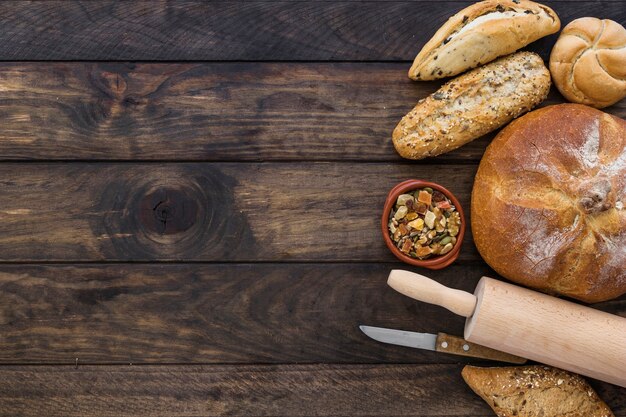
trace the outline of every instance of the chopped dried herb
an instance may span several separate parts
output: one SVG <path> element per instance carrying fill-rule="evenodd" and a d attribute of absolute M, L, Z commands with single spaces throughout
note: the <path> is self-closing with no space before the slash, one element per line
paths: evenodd
<path fill-rule="evenodd" d="M 394 207 L 390 213 L 388 227 L 391 239 L 400 251 L 414 258 L 425 259 L 450 252 L 457 242 L 457 238 L 461 225 L 460 216 L 452 202 L 442 193 L 429 187 L 425 187 L 399 196 Z"/>

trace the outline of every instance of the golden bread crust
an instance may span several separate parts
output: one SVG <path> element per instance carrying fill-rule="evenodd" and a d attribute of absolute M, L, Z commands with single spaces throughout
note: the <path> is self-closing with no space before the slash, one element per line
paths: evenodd
<path fill-rule="evenodd" d="M 488 0 L 476 3 L 460 11 L 449 19 L 424 46 L 415 59 L 409 71 L 409 77 L 414 80 L 433 80 L 453 76 L 491 61 L 498 57 L 510 54 L 536 40 L 560 30 L 560 20 L 554 11 L 550 8 L 534 2 L 525 0 Z M 499 18 L 482 22 L 459 34 L 462 29 L 476 19 L 492 13 L 506 13 Z"/>
<path fill-rule="evenodd" d="M 392 136 L 394 147 L 401 156 L 410 159 L 420 159 L 448 152 L 500 127 L 542 102 L 547 96 L 550 86 L 550 75 L 541 58 L 536 54 L 529 52 L 518 52 L 473 70 L 450 81 L 434 93 L 419 102 L 400 122 L 395 129 Z"/>
<path fill-rule="evenodd" d="M 551 53 L 550 60 L 550 70 L 555 84 L 564 97 L 572 102 L 584 104 L 599 108 L 607 107 L 626 97 L 626 29 L 616 22 L 606 19 L 602 20 L 592 17 L 585 17 L 573 21 L 564 28 Z"/>
<path fill-rule="evenodd" d="M 474 241 L 482 257 L 499 274 L 515 282 L 547 292 L 569 296 L 587 302 L 597 302 L 615 298 L 626 292 L 626 156 L 626 121 L 595 109 L 577 104 L 562 104 L 547 107 L 531 112 L 515 121 L 500 132 L 488 147 L 480 163 L 472 192 L 471 222 Z"/>
<path fill-rule="evenodd" d="M 544 366 L 496 367 L 490 368 L 484 368 L 467 365 L 462 371 L 462 376 L 467 384 L 488 404 L 499 417 L 530 417 L 551 416 L 574 417 L 614 417 L 613 413 L 586 381 L 578 375 L 555 368 Z"/>

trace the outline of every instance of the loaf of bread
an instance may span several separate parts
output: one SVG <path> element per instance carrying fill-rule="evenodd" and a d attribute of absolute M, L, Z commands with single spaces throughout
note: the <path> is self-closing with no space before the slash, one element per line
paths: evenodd
<path fill-rule="evenodd" d="M 471 205 L 471 224 L 474 241 L 482 257 L 499 274 L 517 283 L 551 293 L 561 294 L 587 302 L 597 302 L 612 299 L 626 292 L 626 156 L 626 121 L 587 106 L 576 104 L 560 104 L 533 111 L 514 121 L 500 132 L 488 147 L 480 163 L 473 187 Z"/>
<path fill-rule="evenodd" d="M 392 139 L 396 150 L 403 157 L 411 159 L 420 159 L 441 154 L 457 148 L 481 136 L 502 126 L 521 114 L 528 111 L 543 101 L 549 92 L 550 84 L 550 75 L 541 58 L 536 54 L 528 52 L 518 52 L 473 70 L 450 81 L 433 94 L 422 100 L 402 119 L 393 132 Z"/>
<path fill-rule="evenodd" d="M 626 97 L 626 29 L 618 23 L 608 19 L 602 20 L 591 17 L 585 17 L 573 21 L 564 28 L 551 53 L 550 60 L 550 69 L 555 85 L 567 100 L 577 103 L 585 104 L 598 108 L 607 107 Z"/>
<path fill-rule="evenodd" d="M 500 417 L 614 417 L 613 413 L 584 379 L 578 375 L 554 368 L 543 366 L 504 367 L 482 368 L 468 365 L 463 368 L 462 375 L 465 381 L 493 410 Z"/>
<path fill-rule="evenodd" d="M 540 4 L 525 0 L 488 0 L 476 3 L 462 10 L 450 18 L 425 45 L 416 57 L 409 71 L 409 78 L 416 80 L 432 80 L 453 76 L 491 61 L 498 57 L 510 54 L 532 42 L 547 35 L 558 32 L 561 22 L 553 10 Z"/>

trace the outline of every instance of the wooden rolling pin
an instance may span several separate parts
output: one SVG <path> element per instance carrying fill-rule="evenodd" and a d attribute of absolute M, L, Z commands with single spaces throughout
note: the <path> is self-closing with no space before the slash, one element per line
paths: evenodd
<path fill-rule="evenodd" d="M 407 271 L 392 270 L 387 283 L 397 291 L 416 300 L 438 305 L 467 318 L 463 337 L 471 342 L 621 386 L 626 388 L 626 318 L 604 312 L 486 277 L 481 278 L 473 295 L 467 292 L 448 288 L 424 276 Z"/>

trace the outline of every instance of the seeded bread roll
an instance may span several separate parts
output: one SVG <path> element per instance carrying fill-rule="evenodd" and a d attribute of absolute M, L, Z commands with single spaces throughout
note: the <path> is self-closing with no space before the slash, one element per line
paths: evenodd
<path fill-rule="evenodd" d="M 508 123 L 514 118 L 528 111 L 543 101 L 549 92 L 550 84 L 550 75 L 541 58 L 536 54 L 529 52 L 520 52 L 503 58 L 459 76 L 441 87 L 438 91 L 419 102 L 400 122 L 394 130 L 392 137 L 395 148 L 402 157 L 410 159 L 421 159 L 426 157 L 439 155 L 457 148 Z"/>
<path fill-rule="evenodd" d="M 585 17 L 573 21 L 564 28 L 551 53 L 550 60 L 550 69 L 555 85 L 567 100 L 600 108 L 609 106 L 626 97 L 626 29 L 618 23 L 607 19 L 602 20 L 591 17 Z"/>
<path fill-rule="evenodd" d="M 578 375 L 554 368 L 543 366 L 506 367 L 482 368 L 468 365 L 463 368 L 462 375 L 465 381 L 493 410 L 500 417 L 614 417 L 613 413 L 586 381 Z"/>
<path fill-rule="evenodd" d="M 450 18 L 436 33 L 417 55 L 409 72 L 409 77 L 414 80 L 433 80 L 453 76 L 491 61 L 498 57 L 510 54 L 536 40 L 559 31 L 560 21 L 554 10 L 540 4 L 525 0 L 487 0 L 472 5 L 462 10 Z"/>
<path fill-rule="evenodd" d="M 568 103 L 550 106 L 530 112 L 505 127 L 489 145 L 480 163 L 474 182 L 471 203 L 471 228 L 475 244 L 483 259 L 500 275 L 517 283 L 550 293 L 562 294 L 589 303 L 610 300 L 626 292 L 626 121 L 588 106 Z"/>

